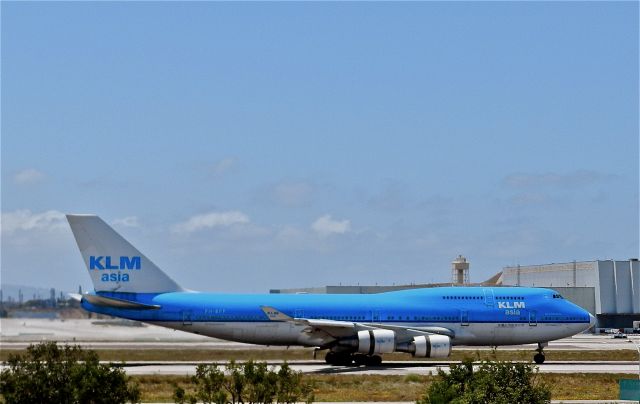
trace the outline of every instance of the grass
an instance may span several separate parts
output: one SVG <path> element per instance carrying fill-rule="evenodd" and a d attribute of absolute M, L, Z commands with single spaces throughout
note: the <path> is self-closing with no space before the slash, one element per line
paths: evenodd
<path fill-rule="evenodd" d="M 433 381 L 433 376 L 410 375 L 410 376 L 354 375 L 339 376 L 335 375 L 305 375 L 304 380 L 314 385 L 315 401 L 343 402 L 348 401 L 414 401 L 424 390 L 427 382 Z M 170 402 L 175 386 L 180 386 L 188 392 L 193 392 L 193 386 L 189 378 L 181 376 L 140 376 L 132 378 L 140 385 L 143 402 Z"/>
<path fill-rule="evenodd" d="M 404 376 L 369 375 L 305 375 L 304 379 L 312 384 L 314 388 L 316 401 L 322 402 L 397 401 L 414 401 L 424 393 L 428 385 L 435 380 L 436 376 L 412 374 Z M 552 392 L 552 400 L 616 400 L 618 393 L 618 378 L 629 378 L 629 375 L 613 374 L 538 374 L 539 381 L 548 385 Z M 193 386 L 188 378 L 183 376 L 135 376 L 134 380 L 139 383 L 142 393 L 142 402 L 171 402 L 174 386 L 179 385 L 188 391 L 192 391 Z"/>
<path fill-rule="evenodd" d="M 627 379 L 635 377 L 631 374 L 584 374 L 580 373 L 574 374 L 552 374 L 548 373 L 538 375 L 541 381 L 548 385 L 551 388 L 553 400 L 617 400 L 619 391 L 618 384 L 618 379 Z"/>
<path fill-rule="evenodd" d="M 199 361 L 258 360 L 266 361 L 271 360 L 313 360 L 313 349 L 306 349 L 294 348 L 292 349 L 258 349 L 244 350 L 200 349 L 95 349 L 101 360 L 118 362 L 123 361 L 185 361 L 192 362 Z M 635 361 L 638 357 L 637 351 L 629 350 L 546 350 L 546 361 Z M 471 358 L 475 360 L 513 360 L 532 361 L 534 350 L 500 350 L 493 351 L 489 349 L 467 350 L 458 350 L 454 349 L 451 356 L 447 360 L 457 361 L 466 358 Z M 428 361 L 444 359 L 422 359 L 414 358 L 407 354 L 396 353 L 384 355 L 384 361 L 395 361 L 418 360 Z M 6 361 L 10 353 L 24 353 L 24 350 L 1 349 L 0 354 L 0 361 Z M 325 352 L 319 352 L 317 358 L 323 359 Z"/>

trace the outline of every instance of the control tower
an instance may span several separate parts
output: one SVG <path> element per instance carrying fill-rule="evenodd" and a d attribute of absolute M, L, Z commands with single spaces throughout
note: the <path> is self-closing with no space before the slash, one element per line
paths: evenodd
<path fill-rule="evenodd" d="M 460 254 L 457 258 L 452 261 L 452 285 L 469 285 L 469 263 L 465 257 Z"/>

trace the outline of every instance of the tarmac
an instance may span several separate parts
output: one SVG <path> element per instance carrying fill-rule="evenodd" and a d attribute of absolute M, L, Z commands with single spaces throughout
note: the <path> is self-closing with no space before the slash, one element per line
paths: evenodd
<path fill-rule="evenodd" d="M 306 374 L 319 374 L 342 375 L 354 374 L 363 375 L 407 375 L 411 374 L 428 375 L 436 375 L 440 369 L 448 373 L 450 364 L 458 362 L 452 361 L 424 362 L 420 361 L 405 361 L 385 362 L 380 366 L 369 367 L 343 366 L 331 366 L 322 361 L 288 361 L 289 366 L 296 371 L 300 371 Z M 576 362 L 562 361 L 550 362 L 538 365 L 540 373 L 603 373 L 638 374 L 638 363 L 631 361 L 612 362 L 598 361 L 584 361 Z M 126 364 L 123 368 L 128 375 L 194 375 L 197 364 L 211 362 L 137 362 L 133 361 Z M 281 361 L 266 361 L 270 365 L 277 369 L 285 362 Z M 219 367 L 224 370 L 224 365 Z"/>

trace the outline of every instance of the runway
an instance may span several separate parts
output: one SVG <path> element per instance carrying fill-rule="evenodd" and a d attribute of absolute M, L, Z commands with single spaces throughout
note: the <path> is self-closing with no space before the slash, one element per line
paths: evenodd
<path fill-rule="evenodd" d="M 357 367 L 353 366 L 345 367 L 328 365 L 323 361 L 290 361 L 289 364 L 292 369 L 306 374 L 347 375 L 406 375 L 410 374 L 429 375 L 436 375 L 439 368 L 448 373 L 450 364 L 459 362 L 449 361 L 429 362 L 409 361 L 384 362 L 381 366 L 369 367 Z M 605 373 L 638 374 L 638 363 L 631 361 L 609 362 L 611 361 L 557 362 L 551 361 L 542 365 L 538 365 L 540 373 Z M 199 363 L 211 363 L 209 362 L 154 362 L 131 361 L 122 367 L 128 375 L 172 375 L 185 376 L 194 375 L 196 367 Z M 278 369 L 284 361 L 267 361 L 268 365 Z M 220 364 L 220 369 L 224 370 L 224 366 Z M 6 366 L 0 365 L 0 370 Z"/>
<path fill-rule="evenodd" d="M 447 373 L 449 369 L 449 365 L 456 362 L 447 361 L 433 362 L 406 361 L 386 362 L 377 367 L 343 367 L 327 365 L 324 361 L 292 361 L 288 363 L 294 370 L 309 374 L 348 375 L 406 375 L 410 374 L 435 375 L 439 368 Z M 638 363 L 630 361 L 617 362 L 601 361 L 567 362 L 550 362 L 538 366 L 541 373 L 607 373 L 638 374 Z M 132 375 L 194 375 L 198 362 L 185 363 L 181 362 L 130 362 L 123 367 L 127 374 Z M 266 361 L 269 365 L 277 368 L 284 362 L 280 361 Z"/>

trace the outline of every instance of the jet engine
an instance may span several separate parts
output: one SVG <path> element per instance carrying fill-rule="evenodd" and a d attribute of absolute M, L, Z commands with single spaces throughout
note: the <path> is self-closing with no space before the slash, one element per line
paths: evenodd
<path fill-rule="evenodd" d="M 367 355 L 371 355 L 398 352 L 402 352 L 411 353 L 414 357 L 435 358 L 445 358 L 450 355 L 452 346 L 450 337 L 443 335 L 433 334 L 414 336 L 412 340 L 405 342 L 398 343 L 395 332 L 391 330 L 380 329 L 374 330 L 365 330 L 357 332 L 357 352 Z M 351 345 L 355 347 L 356 341 L 352 340 Z"/>
<path fill-rule="evenodd" d="M 420 336 L 415 336 L 409 345 L 408 349 L 413 356 L 416 357 L 445 358 L 449 356 L 451 352 L 451 340 L 449 336 L 430 334 L 432 335 Z"/>
<path fill-rule="evenodd" d="M 395 332 L 391 330 L 380 329 L 376 330 L 369 330 L 359 331 L 357 336 L 358 338 L 358 352 L 369 355 L 386 353 L 390 353 L 394 352 L 396 347 L 395 339 Z"/>

